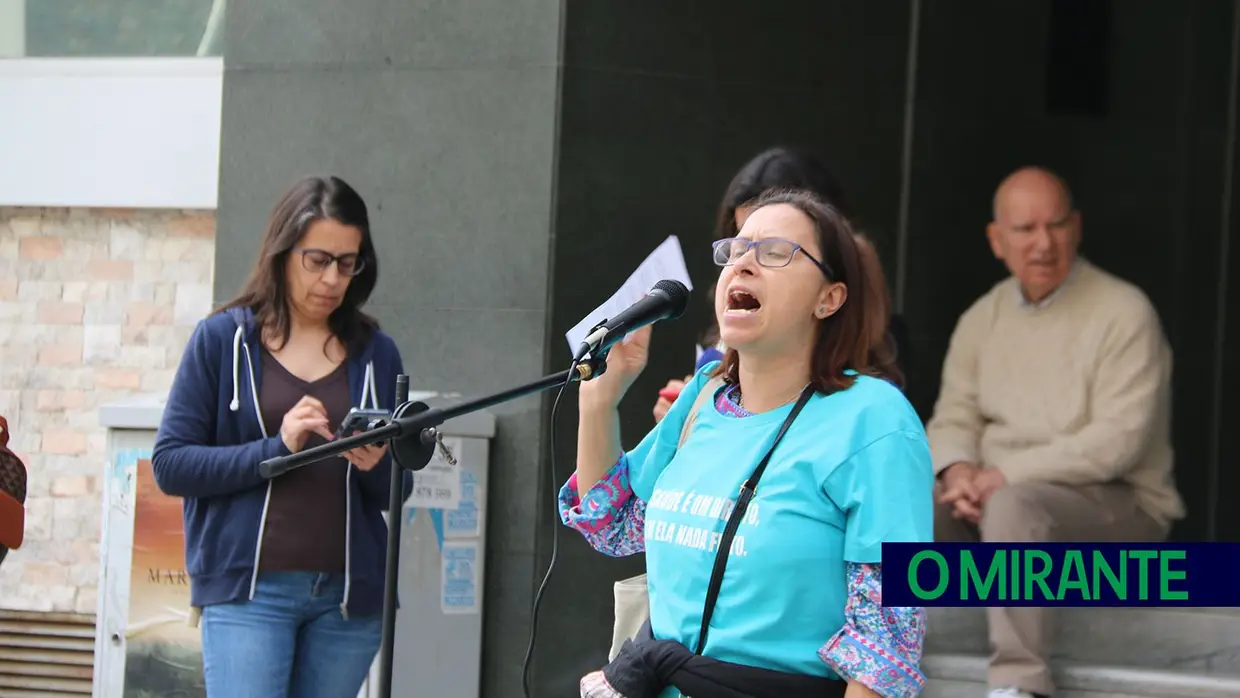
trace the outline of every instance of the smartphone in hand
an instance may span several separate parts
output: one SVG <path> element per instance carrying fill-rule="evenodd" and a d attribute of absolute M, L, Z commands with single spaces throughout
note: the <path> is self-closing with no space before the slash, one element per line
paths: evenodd
<path fill-rule="evenodd" d="M 336 433 L 337 439 L 353 435 L 356 432 L 363 432 L 386 425 L 391 419 L 391 414 L 386 410 L 362 409 L 352 408 L 342 421 Z"/>

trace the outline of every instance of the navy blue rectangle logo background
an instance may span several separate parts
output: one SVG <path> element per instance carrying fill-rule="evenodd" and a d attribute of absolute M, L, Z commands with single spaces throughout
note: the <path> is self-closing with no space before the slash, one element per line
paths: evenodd
<path fill-rule="evenodd" d="M 883 605 L 888 607 L 1041 606 L 1087 607 L 1092 606 L 1124 606 L 1231 607 L 1240 606 L 1240 543 L 1174 543 L 1138 544 L 1088 543 L 883 543 L 882 548 L 882 577 Z M 976 598 L 976 587 L 970 583 L 968 598 L 962 598 L 962 552 L 968 550 L 983 580 L 996 554 L 1009 554 L 1013 551 L 1042 551 L 1052 558 L 1051 573 L 1044 579 L 1054 593 L 1067 551 L 1079 551 L 1085 561 L 1086 581 L 1091 579 L 1091 560 L 1096 553 L 1101 554 L 1118 576 L 1120 553 L 1136 551 L 1182 551 L 1185 558 L 1170 561 L 1170 569 L 1185 572 L 1185 578 L 1169 581 L 1170 590 L 1187 592 L 1187 598 L 1182 600 L 1160 598 L 1160 564 L 1157 558 L 1148 562 L 1147 599 L 1138 598 L 1138 562 L 1129 562 L 1127 582 L 1128 598 L 1120 598 L 1104 578 L 1099 588 L 1098 598 L 1084 598 L 1080 592 L 1067 592 L 1062 599 L 999 599 L 993 589 L 987 601 Z M 937 598 L 923 599 L 914 594 L 910 583 L 909 569 L 915 556 L 922 551 L 936 551 L 947 561 L 948 586 Z M 922 590 L 934 590 L 940 583 L 940 565 L 931 559 L 923 559 L 917 567 L 917 582 Z M 1023 596 L 1025 584 L 1023 570 L 1019 593 Z"/>

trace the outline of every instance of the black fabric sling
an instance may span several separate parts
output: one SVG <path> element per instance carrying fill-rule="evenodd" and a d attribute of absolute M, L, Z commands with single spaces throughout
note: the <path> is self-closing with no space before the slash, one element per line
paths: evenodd
<path fill-rule="evenodd" d="M 752 473 L 742 485 L 739 491 L 736 504 L 726 523 L 718 549 L 707 591 L 699 636 L 695 653 L 700 655 L 704 648 L 733 540 L 750 502 L 755 494 L 758 483 L 777 447 L 795 419 L 811 398 L 815 391 L 812 385 L 807 385 L 782 425 L 769 449 Z"/>
<path fill-rule="evenodd" d="M 789 673 L 721 661 L 693 653 L 685 646 L 673 640 L 654 640 L 648 621 L 639 630 L 634 637 L 623 644 L 616 659 L 602 670 L 609 688 L 627 698 L 657 698 L 666 687 L 674 686 L 684 695 L 696 698 L 845 698 L 848 682 L 838 679 Z"/>

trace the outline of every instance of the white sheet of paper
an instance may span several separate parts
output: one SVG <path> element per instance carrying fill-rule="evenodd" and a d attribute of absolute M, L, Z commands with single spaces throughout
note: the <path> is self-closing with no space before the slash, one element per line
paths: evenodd
<path fill-rule="evenodd" d="M 682 282 L 691 292 L 693 288 L 688 274 L 679 240 L 675 235 L 669 237 L 650 254 L 627 279 L 618 291 L 565 334 L 571 352 L 575 350 L 585 338 L 593 327 L 606 318 L 612 317 L 644 297 L 657 282 L 664 279 L 672 279 Z"/>

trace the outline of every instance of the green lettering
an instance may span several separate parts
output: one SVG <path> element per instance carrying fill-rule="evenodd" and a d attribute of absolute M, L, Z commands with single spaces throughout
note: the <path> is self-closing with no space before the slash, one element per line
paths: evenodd
<path fill-rule="evenodd" d="M 923 550 L 915 554 L 911 560 L 908 573 L 908 581 L 910 589 L 914 595 L 923 600 L 931 600 L 939 598 L 947 588 L 949 584 L 949 572 L 947 562 L 941 554 L 932 550 Z M 917 572 L 920 564 L 927 559 L 932 561 L 939 567 L 939 581 L 932 591 L 927 591 L 919 584 Z"/>
<path fill-rule="evenodd" d="M 1071 589 L 1078 591 L 1083 600 L 1090 600 L 1089 585 L 1087 581 L 1081 552 L 1077 550 L 1068 550 L 1061 573 L 1057 591 L 1056 600 L 1063 601 L 1067 591 Z"/>
<path fill-rule="evenodd" d="M 1042 590 L 1042 599 L 1047 600 L 1055 598 L 1044 580 L 1051 573 L 1051 557 L 1046 551 L 1027 549 L 1024 556 L 1026 577 L 1024 585 L 1025 599 L 1030 600 L 1034 598 L 1033 588 L 1035 584 Z M 1042 563 L 1042 569 L 1035 571 L 1033 563 L 1036 559 Z"/>
<path fill-rule="evenodd" d="M 1156 551 L 1148 550 L 1134 550 L 1128 552 L 1128 557 L 1139 561 L 1138 574 L 1138 599 L 1143 600 L 1149 600 L 1149 564 L 1157 555 Z"/>
<path fill-rule="evenodd" d="M 1161 550 L 1159 555 L 1160 565 L 1160 592 L 1159 599 L 1163 601 L 1180 601 L 1187 600 L 1188 596 L 1187 592 L 1182 590 L 1172 591 L 1169 587 L 1169 582 L 1173 580 L 1186 580 L 1187 574 L 1185 570 L 1170 570 L 1170 560 L 1182 560 L 1186 558 L 1186 550 Z"/>
<path fill-rule="evenodd" d="M 980 579 L 980 572 L 970 550 L 963 550 L 961 556 L 962 576 L 961 574 L 960 597 L 962 601 L 969 599 L 969 589 L 975 589 L 977 600 L 988 600 L 992 586 L 998 578 L 998 592 L 1002 598 L 1004 591 L 1006 572 L 1006 561 L 1002 551 L 992 557 L 984 581 Z"/>
<path fill-rule="evenodd" d="M 1101 551 L 1095 550 L 1092 557 L 1093 571 L 1092 579 L 1093 585 L 1093 599 L 1102 599 L 1101 584 L 1102 576 L 1106 578 L 1119 601 L 1127 600 L 1127 571 L 1126 552 L 1121 551 L 1118 578 L 1106 557 Z"/>

